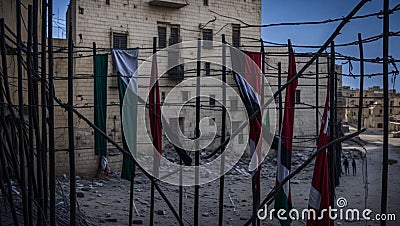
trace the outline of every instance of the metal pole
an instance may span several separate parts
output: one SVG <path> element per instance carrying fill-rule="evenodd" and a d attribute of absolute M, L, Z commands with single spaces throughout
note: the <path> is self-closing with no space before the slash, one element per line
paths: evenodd
<path fill-rule="evenodd" d="M 225 34 L 222 34 L 222 44 L 223 42 L 222 51 L 222 118 L 221 139 L 221 144 L 226 138 L 226 45 Z M 220 172 L 221 178 L 220 176 L 219 199 L 219 218 L 218 225 L 221 226 L 223 225 L 223 211 L 224 205 L 223 207 L 224 199 L 224 180 L 225 160 L 225 156 L 224 152 L 225 150 L 225 146 L 221 148 Z"/>
<path fill-rule="evenodd" d="M 316 60 L 316 100 L 315 104 L 316 108 L 315 116 L 316 124 L 316 137 L 318 137 L 319 133 L 319 57 L 317 57 Z"/>
<path fill-rule="evenodd" d="M 154 225 L 154 199 L 155 193 L 154 182 L 151 182 L 150 207 L 150 224 L 151 226 Z M 157 157 L 155 152 L 153 155 L 153 175 L 155 176 L 156 168 L 156 164 L 155 162 Z M 153 54 L 157 53 L 156 52 L 156 48 L 157 38 L 155 37 L 153 37 Z M 154 121 L 156 118 L 156 113 L 155 106 L 150 106 L 148 107 L 153 108 L 153 115 Z M 153 121 L 153 131 L 155 131 L 156 125 L 155 121 L 154 123 Z M 154 90 L 153 93 L 153 104 L 155 104 L 155 99 L 154 101 L 155 95 Z M 154 63 L 153 61 L 152 64 Z"/>
<path fill-rule="evenodd" d="M 39 68 L 38 33 L 38 11 L 39 5 L 38 0 L 34 0 L 33 3 L 33 61 L 33 68 L 34 72 L 33 73 L 34 77 L 32 77 L 33 81 L 33 99 L 32 97 L 33 105 L 33 123 L 35 135 L 35 139 L 36 145 L 35 144 L 37 163 L 38 163 L 38 157 L 40 152 L 41 146 L 41 139 L 39 125 L 39 103 L 38 96 L 39 98 L 38 85 L 38 80 L 37 78 L 39 74 Z M 38 187 L 42 186 L 35 186 L 42 183 L 41 177 L 39 178 L 40 170 L 36 170 L 37 182 L 33 184 L 34 188 L 35 198 L 40 205 L 40 199 L 41 195 L 39 195 Z M 37 207 L 38 213 L 40 210 L 40 206 Z M 39 169 L 38 164 L 37 165 L 37 169 Z"/>
<path fill-rule="evenodd" d="M 16 3 L 17 28 L 17 58 L 18 66 L 17 64 L 18 76 L 18 108 L 19 114 L 18 133 L 19 137 L 18 138 L 19 160 L 20 179 L 19 183 L 21 191 L 21 196 L 23 208 L 23 213 L 24 225 L 29 225 L 28 215 L 27 196 L 26 192 L 25 179 L 25 159 L 24 146 L 23 125 L 24 117 L 23 112 L 24 108 L 23 104 L 23 82 L 22 61 L 22 57 L 21 52 L 22 44 L 21 21 L 21 1 L 17 0 Z"/>
<path fill-rule="evenodd" d="M 279 103 L 278 102 L 279 110 L 278 108 L 279 116 L 279 136 L 282 129 L 283 117 L 283 105 L 282 98 L 282 94 L 281 91 L 278 95 Z M 282 84 L 281 83 L 281 76 L 282 78 L 281 71 L 281 62 L 278 62 L 278 89 L 281 89 Z"/>
<path fill-rule="evenodd" d="M 335 95 L 334 97 L 335 79 L 334 75 L 335 67 L 335 56 L 334 41 L 332 41 L 331 44 L 331 53 L 329 69 L 330 73 L 329 74 L 329 85 L 330 99 L 329 132 L 329 140 L 330 142 L 334 140 L 335 140 L 335 120 L 334 122 L 335 115 L 334 110 L 335 112 Z M 328 154 L 329 160 L 329 165 L 328 163 L 330 178 L 330 204 L 331 208 L 334 208 L 335 188 L 335 160 L 334 162 L 335 156 L 335 145 L 333 145 L 329 150 Z M 333 225 L 335 220 L 331 220 L 331 224 Z"/>
<path fill-rule="evenodd" d="M 388 70 L 389 38 L 389 0 L 384 0 L 384 7 L 383 12 L 384 10 L 383 27 L 383 93 L 384 97 L 383 102 L 383 157 L 382 180 L 381 207 L 381 214 L 386 214 L 387 210 L 387 205 L 388 173 L 388 147 L 389 125 L 389 93 Z M 387 221 L 381 220 L 380 223 L 381 226 L 385 226 Z"/>
<path fill-rule="evenodd" d="M 358 33 L 358 42 L 360 57 L 360 87 L 359 99 L 358 122 L 358 130 L 360 130 L 362 126 L 363 122 L 363 108 L 362 110 L 363 105 L 363 101 L 364 79 L 364 60 L 363 47 L 361 33 Z"/>
<path fill-rule="evenodd" d="M 32 61 L 31 63 L 32 57 L 31 53 L 32 51 L 32 24 L 33 16 L 32 5 L 28 5 L 28 29 L 27 52 L 26 57 L 27 67 L 28 85 L 28 89 L 29 117 L 28 115 L 29 120 L 28 125 L 29 125 L 28 132 L 29 130 L 28 147 L 29 147 L 28 152 L 28 156 L 27 160 L 28 166 L 28 224 L 33 226 L 33 208 L 32 204 L 33 192 L 34 165 L 33 162 L 34 158 L 33 137 L 34 137 L 33 130 L 33 102 L 32 100 L 33 96 L 32 73 Z"/>
<path fill-rule="evenodd" d="M 132 177 L 132 180 L 130 182 L 130 195 L 129 212 L 129 220 L 128 225 L 132 225 L 133 223 L 133 204 L 134 200 L 133 199 L 134 183 L 134 177 Z"/>
<path fill-rule="evenodd" d="M 69 160 L 70 174 L 69 172 L 70 180 L 70 196 L 69 194 L 70 202 L 70 226 L 76 226 L 76 182 L 75 161 L 74 138 L 74 130 L 73 107 L 73 68 L 74 64 L 73 60 L 73 48 L 74 48 L 72 32 L 72 23 L 69 24 L 68 45 L 68 127 L 69 149 L 68 147 L 69 153 Z"/>
<path fill-rule="evenodd" d="M 49 117 L 48 121 L 49 131 L 48 135 L 49 137 L 49 178 L 50 200 L 50 226 L 56 226 L 56 214 L 55 195 L 56 191 L 55 184 L 56 177 L 55 172 L 55 151 L 54 128 L 54 91 L 55 93 L 54 86 L 54 60 L 53 55 L 54 57 L 53 50 L 53 26 L 48 26 L 48 65 L 49 73 L 48 71 L 49 90 L 48 111 Z M 48 0 L 48 17 L 49 25 L 52 25 L 53 17 L 53 0 Z"/>
<path fill-rule="evenodd" d="M 261 79 L 261 88 L 260 92 L 261 98 L 261 106 L 264 105 L 264 96 L 265 82 L 264 78 L 265 68 L 265 54 L 264 43 L 262 39 L 260 39 L 261 43 Z M 260 162 L 256 163 L 259 164 L 257 174 L 258 179 L 257 186 L 258 197 L 257 204 L 259 207 L 261 196 L 261 166 Z M 262 145 L 262 140 L 263 134 L 262 136 L 263 129 L 262 131 L 263 125 L 263 121 L 262 123 L 263 117 L 263 110 L 261 110 L 261 131 L 260 136 L 258 141 L 258 145 Z M 258 217 L 257 219 L 257 226 L 259 226 L 261 225 L 261 221 Z"/>
<path fill-rule="evenodd" d="M 196 121 L 195 136 L 196 140 L 195 151 L 195 187 L 194 208 L 194 226 L 198 226 L 199 224 L 199 170 L 200 158 L 199 143 L 198 139 L 200 138 L 200 81 L 201 63 L 200 58 L 201 60 L 201 39 L 198 39 L 197 46 L 197 67 L 196 96 Z"/>
<path fill-rule="evenodd" d="M 47 222 L 48 210 L 48 188 L 47 165 L 47 115 L 46 117 L 47 111 L 47 89 L 46 82 L 47 78 L 46 71 L 47 67 L 46 62 L 46 57 L 47 27 L 46 19 L 47 13 L 46 15 L 47 6 L 46 1 L 43 1 L 42 16 L 42 35 L 41 39 L 42 43 L 42 47 L 41 70 L 42 70 L 41 77 L 41 93 L 42 123 L 41 121 L 42 127 L 42 143 L 41 158 L 42 156 L 41 166 L 43 182 L 43 200 L 42 198 L 44 215 L 45 217 L 44 222 Z"/>

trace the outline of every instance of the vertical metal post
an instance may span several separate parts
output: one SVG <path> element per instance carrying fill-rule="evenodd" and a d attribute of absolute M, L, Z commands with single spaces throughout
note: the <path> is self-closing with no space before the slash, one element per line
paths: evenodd
<path fill-rule="evenodd" d="M 283 117 L 283 107 L 282 96 L 282 92 L 279 92 L 279 96 L 278 97 L 279 101 L 278 105 L 279 109 L 278 108 L 279 118 L 279 137 L 282 129 Z M 278 62 L 278 90 L 280 90 L 282 86 L 282 85 L 281 76 L 282 78 L 281 71 L 281 62 Z"/>
<path fill-rule="evenodd" d="M 196 140 L 195 151 L 195 187 L 194 208 L 194 226 L 198 226 L 199 224 L 199 172 L 200 156 L 199 143 L 198 139 L 200 138 L 200 86 L 201 58 L 201 39 L 198 39 L 197 46 L 197 68 L 196 73 L 197 71 L 196 92 L 196 121 L 195 136 Z"/>
<path fill-rule="evenodd" d="M 387 210 L 387 205 L 388 173 L 388 155 L 389 119 L 389 91 L 388 70 L 389 38 L 389 0 L 384 0 L 384 6 L 383 13 L 384 11 L 383 26 L 383 93 L 384 97 L 383 102 L 383 147 L 383 157 L 382 180 L 381 203 L 381 214 L 386 214 Z M 387 221 L 381 220 L 380 223 L 381 226 L 385 226 Z"/>
<path fill-rule="evenodd" d="M 359 99 L 358 125 L 358 130 L 360 130 L 363 124 L 363 102 L 364 78 L 364 60 L 363 47 L 361 33 L 358 33 L 358 42 L 360 58 L 360 76 Z"/>
<path fill-rule="evenodd" d="M 73 107 L 73 68 L 74 64 L 73 60 L 73 48 L 74 48 L 72 32 L 72 24 L 71 21 L 69 25 L 68 44 L 68 130 L 69 146 L 68 151 L 69 149 L 69 160 L 70 174 L 69 172 L 70 180 L 70 196 L 69 194 L 70 202 L 70 226 L 76 226 L 76 183 L 75 160 L 74 137 L 74 130 Z"/>
<path fill-rule="evenodd" d="M 263 106 L 264 104 L 265 98 L 264 100 L 265 94 L 264 96 L 265 88 L 265 81 L 264 77 L 265 69 L 265 54 L 264 43 L 262 39 L 261 40 L 261 77 L 260 75 L 261 83 L 261 88 L 260 92 L 261 98 L 261 105 L 259 106 Z M 258 198 L 257 203 L 257 212 L 260 205 L 261 195 L 261 164 L 257 163 L 258 164 L 259 164 L 257 171 L 258 182 L 257 183 Z M 264 109 L 260 109 L 261 117 L 261 131 L 258 143 L 258 145 L 262 145 L 263 139 L 262 141 L 263 134 L 262 136 L 263 128 L 263 115 Z M 257 226 L 261 226 L 261 221 L 258 217 L 257 220 Z M 269 116 L 270 115 L 266 116 L 269 117 Z"/>
<path fill-rule="evenodd" d="M 221 143 L 225 141 L 226 137 L 226 82 L 226 45 L 225 34 L 222 34 L 221 39 L 222 37 L 222 114 Z M 223 175 L 220 177 L 219 198 L 219 214 L 218 225 L 221 226 L 223 225 L 223 211 L 224 205 L 223 207 L 224 199 L 224 180 L 225 160 L 225 156 L 224 152 L 226 147 L 222 147 L 221 150 L 220 171 L 220 175 Z"/>
<path fill-rule="evenodd" d="M 334 43 L 332 40 L 331 45 L 331 52 L 329 70 L 329 85 L 330 99 L 329 132 L 329 141 L 332 141 L 336 138 L 334 137 L 335 131 L 335 123 L 334 119 L 335 115 L 334 110 L 335 112 L 335 98 L 334 94 L 335 82 L 335 78 L 334 74 L 335 68 L 335 54 Z M 335 160 L 335 146 L 332 146 L 329 150 L 328 155 L 329 161 L 328 163 L 330 179 L 330 205 L 333 209 L 334 208 L 335 186 L 335 167 L 336 169 L 334 158 Z M 331 224 L 333 225 L 335 221 L 331 220 Z"/>
<path fill-rule="evenodd" d="M 315 63 L 316 61 L 316 71 L 315 69 L 316 77 L 316 100 L 315 105 L 316 109 L 315 113 L 316 127 L 316 137 L 320 136 L 319 135 L 319 101 L 319 57 L 317 57 Z"/>
<path fill-rule="evenodd" d="M 150 225 L 152 226 L 154 223 L 154 202 L 155 190 L 154 183 L 152 180 L 151 185 L 150 204 Z M 158 157 L 156 153 L 154 153 L 153 156 L 153 176 L 156 176 L 156 171 L 157 171 L 156 167 L 156 162 Z M 153 54 L 157 54 L 156 53 L 157 37 L 153 37 Z M 155 121 L 157 117 L 156 114 L 156 110 L 155 106 L 149 106 L 149 108 L 153 108 L 153 118 Z M 155 96 L 156 89 L 154 89 L 153 94 L 153 104 L 157 103 L 156 102 L 155 100 L 156 94 Z M 156 122 L 153 122 L 153 131 L 156 131 Z M 149 87 L 151 91 L 152 91 L 152 87 Z M 154 64 L 154 62 L 151 63 Z M 152 138 L 155 139 L 155 137 Z M 152 85 L 154 84 L 149 84 Z"/>
<path fill-rule="evenodd" d="M 26 192 L 25 177 L 25 161 L 23 128 L 24 115 L 23 114 L 24 109 L 23 102 L 23 82 L 22 59 L 22 44 L 21 21 L 21 0 L 16 0 L 17 32 L 17 58 L 18 66 L 17 64 L 18 76 L 18 109 L 19 113 L 18 134 L 19 135 L 18 140 L 19 160 L 20 182 L 21 196 L 23 208 L 23 213 L 24 225 L 29 225 L 28 215 L 27 196 Z"/>
<path fill-rule="evenodd" d="M 50 226 L 56 226 L 56 217 L 55 192 L 56 194 L 55 182 L 56 178 L 55 173 L 56 168 L 55 167 L 55 151 L 54 128 L 54 91 L 55 93 L 54 86 L 54 70 L 53 37 L 53 27 L 51 26 L 53 21 L 53 0 L 48 0 L 48 20 L 49 24 L 48 29 L 48 78 L 49 86 L 48 111 L 49 117 L 48 121 L 49 131 L 48 135 L 49 143 L 49 179 L 50 201 Z"/>
<path fill-rule="evenodd" d="M 39 65 L 39 61 L 38 38 L 38 22 L 39 0 L 33 0 L 33 28 L 32 32 L 33 38 L 33 47 L 32 45 L 33 53 L 33 73 L 34 77 L 32 77 L 33 84 L 33 94 L 32 92 L 33 98 L 32 97 L 33 105 L 33 124 L 35 135 L 35 145 L 37 169 L 36 172 L 37 183 L 34 183 L 34 190 L 36 200 L 39 204 L 37 207 L 37 212 L 40 212 L 41 205 L 40 199 L 42 192 L 39 193 L 39 187 L 41 190 L 41 186 L 35 186 L 42 184 L 40 169 L 39 165 L 39 158 L 41 146 L 41 139 L 39 125 L 39 96 L 38 85 Z M 41 219 L 41 216 L 38 216 L 38 220 Z"/>
<path fill-rule="evenodd" d="M 48 193 L 47 186 L 48 188 L 47 167 L 47 111 L 47 87 L 46 82 L 47 78 L 46 71 L 46 58 L 47 26 L 47 15 L 46 13 L 47 9 L 47 5 L 46 1 L 42 1 L 42 35 L 41 39 L 42 43 L 41 54 L 41 79 L 40 83 L 41 90 L 40 95 L 41 93 L 42 119 L 42 149 L 40 154 L 42 159 L 41 166 L 39 166 L 41 169 L 43 177 L 43 184 L 39 184 L 39 186 L 42 186 L 43 191 L 43 195 L 42 199 L 43 207 L 42 211 L 44 212 L 44 222 L 47 222 L 48 197 Z"/>
<path fill-rule="evenodd" d="M 34 140 L 33 127 L 33 96 L 32 73 L 32 28 L 33 16 L 32 5 L 28 5 L 28 30 L 27 51 L 26 58 L 27 66 L 28 88 L 28 107 L 29 117 L 28 115 L 29 120 L 28 125 L 29 125 L 28 132 L 29 133 L 28 137 L 28 156 L 27 160 L 28 166 L 28 224 L 31 225 L 33 224 L 33 207 L 32 203 L 33 193 L 33 188 L 34 168 L 33 161 L 34 157 L 33 138 Z"/>

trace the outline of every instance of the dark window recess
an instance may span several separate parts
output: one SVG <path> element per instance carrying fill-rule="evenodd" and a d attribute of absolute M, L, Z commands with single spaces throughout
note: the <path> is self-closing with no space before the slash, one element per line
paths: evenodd
<path fill-rule="evenodd" d="M 209 1 L 207 0 L 203 0 L 203 4 L 204 6 L 208 6 L 209 5 Z"/>
<path fill-rule="evenodd" d="M 113 48 L 118 49 L 126 49 L 127 47 L 127 34 L 114 33 L 113 36 Z"/>
<path fill-rule="evenodd" d="M 213 126 L 215 123 L 215 118 L 211 118 L 210 120 L 209 118 L 209 126 Z"/>
<path fill-rule="evenodd" d="M 165 100 L 166 96 L 165 92 L 161 92 L 161 102 L 162 104 Z"/>
<path fill-rule="evenodd" d="M 295 95 L 296 93 L 295 98 L 295 103 L 301 103 L 301 99 L 300 94 L 301 96 L 301 91 L 300 90 L 296 90 L 296 91 Z"/>
<path fill-rule="evenodd" d="M 109 5 L 110 5 L 110 0 L 106 0 L 106 4 Z"/>
<path fill-rule="evenodd" d="M 127 49 L 127 34 L 115 33 L 114 32 L 112 38 L 113 48 L 116 49 Z M 112 77 L 110 87 L 116 88 L 117 86 L 118 88 L 118 77 Z M 115 64 L 113 62 L 113 75 L 119 75 L 119 73 Z"/>
<path fill-rule="evenodd" d="M 158 30 L 158 47 L 161 48 L 166 48 L 167 44 L 167 28 L 165 27 L 160 27 L 159 25 Z"/>
<path fill-rule="evenodd" d="M 237 99 L 234 99 L 230 100 L 230 105 L 231 109 L 229 110 L 236 111 L 238 107 L 238 100 Z"/>
<path fill-rule="evenodd" d="M 238 24 L 232 24 L 232 44 L 233 46 L 238 48 L 239 46 L 240 48 L 240 25 Z"/>
<path fill-rule="evenodd" d="M 170 36 L 169 45 L 173 45 L 179 43 L 179 28 L 177 27 L 171 27 L 171 28 L 170 32 L 171 30 Z"/>
<path fill-rule="evenodd" d="M 209 105 L 211 106 L 215 106 L 215 95 L 210 95 L 209 101 Z"/>
<path fill-rule="evenodd" d="M 179 50 L 175 49 L 171 49 L 168 53 L 168 65 L 170 69 L 168 70 L 168 74 L 170 77 L 182 79 L 184 76 L 184 66 L 183 64 L 179 64 Z M 179 27 L 177 26 L 172 26 L 170 29 L 170 34 L 169 45 L 173 45 L 179 43 Z"/>
<path fill-rule="evenodd" d="M 84 14 L 84 8 L 81 8 L 80 6 L 78 7 L 79 13 L 80 14 Z"/>
<path fill-rule="evenodd" d="M 204 65 L 205 74 L 206 76 L 210 76 L 211 68 L 210 64 L 211 65 L 209 62 L 206 62 Z"/>
<path fill-rule="evenodd" d="M 212 48 L 212 42 L 208 42 L 211 41 L 213 41 L 213 33 L 211 29 L 203 29 L 202 33 L 203 37 L 203 40 L 207 40 L 207 42 L 204 42 L 203 45 L 204 48 Z"/>

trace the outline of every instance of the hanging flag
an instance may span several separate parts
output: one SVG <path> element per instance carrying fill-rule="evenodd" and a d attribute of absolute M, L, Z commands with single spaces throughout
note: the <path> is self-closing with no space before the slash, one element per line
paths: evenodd
<path fill-rule="evenodd" d="M 259 159 L 261 159 L 261 145 L 257 145 L 261 138 L 262 120 L 262 116 L 260 108 L 261 90 L 261 72 L 260 68 L 261 62 L 261 53 L 250 52 L 246 52 L 247 57 L 244 57 L 242 51 L 231 47 L 231 52 L 232 68 L 234 72 L 234 78 L 238 88 L 240 96 L 246 108 L 249 117 L 255 114 L 257 115 L 251 119 L 249 124 L 250 126 L 249 141 L 251 161 L 249 169 L 253 171 L 257 169 Z"/>
<path fill-rule="evenodd" d="M 153 140 L 153 145 L 156 150 L 160 155 L 162 152 L 162 137 L 161 118 L 160 95 L 159 91 L 158 78 L 157 58 L 157 54 L 153 54 L 152 61 L 151 73 L 150 84 L 149 99 L 148 103 L 149 109 L 150 127 Z M 159 155 L 155 155 L 154 163 L 155 165 L 154 170 L 156 171 L 154 175 L 157 176 L 158 174 L 158 168 L 160 159 Z"/>
<path fill-rule="evenodd" d="M 243 57 L 243 53 L 236 49 L 231 48 L 231 53 L 232 65 L 234 73 L 234 78 L 238 88 L 241 98 L 245 105 L 247 113 L 249 117 L 255 114 L 257 115 L 250 120 L 249 144 L 251 160 L 249 165 L 249 169 L 252 173 L 252 184 L 253 206 L 253 213 L 257 213 L 256 212 L 260 203 L 260 170 L 261 152 L 262 116 L 260 104 L 261 94 L 261 72 L 260 68 L 261 64 L 261 53 L 250 52 L 246 52 L 247 57 Z M 255 224 L 255 218 L 252 223 Z"/>
<path fill-rule="evenodd" d="M 107 99 L 107 75 L 108 67 L 107 69 L 108 61 L 108 54 L 102 55 L 96 55 L 94 58 L 94 121 L 95 125 L 99 128 L 106 134 L 106 121 Z M 105 157 L 107 153 L 107 141 L 105 137 L 99 132 L 95 130 L 94 134 L 95 146 L 95 154 L 100 155 Z"/>
<path fill-rule="evenodd" d="M 315 210 L 317 218 L 319 218 L 323 209 L 328 210 L 329 208 L 329 181 L 328 164 L 328 160 L 327 149 L 319 153 L 316 158 L 315 163 L 313 174 L 312 183 L 309 196 L 309 203 L 308 208 Z M 329 119 L 329 85 L 328 83 L 327 88 L 326 100 L 321 124 L 320 131 L 317 143 L 317 149 L 319 149 L 323 146 L 327 144 L 329 139 L 328 129 Z M 328 212 L 326 211 L 322 219 L 318 220 L 308 219 L 307 226 L 330 226 L 330 221 Z"/>
<path fill-rule="evenodd" d="M 132 114 L 131 117 L 125 117 L 124 124 L 131 127 L 134 135 L 134 137 L 129 137 L 132 142 L 129 149 L 124 135 L 124 131 L 122 123 L 121 124 L 123 147 L 126 150 L 130 150 L 133 155 L 137 154 L 136 153 L 136 146 L 137 116 L 137 106 L 138 78 L 135 74 L 138 67 L 138 55 L 139 51 L 138 49 L 120 50 L 115 49 L 111 52 L 113 53 L 114 61 L 119 73 L 118 79 L 121 119 L 122 117 L 122 111 L 123 101 L 126 92 L 131 92 L 130 94 L 126 94 L 130 98 L 129 103 L 134 105 L 130 109 L 129 113 Z M 134 162 L 128 155 L 124 153 L 123 158 L 122 170 L 121 174 L 121 178 L 132 181 L 135 173 L 135 167 Z"/>
<path fill-rule="evenodd" d="M 296 88 L 298 83 L 297 79 L 286 88 L 285 105 L 284 115 L 282 129 L 280 132 L 279 142 L 278 143 L 277 166 L 277 170 L 276 183 L 279 183 L 290 174 L 291 166 L 292 144 L 293 131 L 294 121 L 294 117 L 295 109 L 294 111 Z M 288 215 L 288 213 L 292 207 L 290 185 L 290 180 L 283 185 L 283 186 L 277 193 L 275 197 L 275 203 L 274 207 L 276 211 L 283 209 L 285 210 L 285 216 L 287 220 L 280 220 L 281 225 L 290 225 L 290 221 Z M 289 65 L 287 81 L 293 78 L 296 74 L 296 66 L 294 53 L 292 49 L 291 45 L 289 45 Z"/>

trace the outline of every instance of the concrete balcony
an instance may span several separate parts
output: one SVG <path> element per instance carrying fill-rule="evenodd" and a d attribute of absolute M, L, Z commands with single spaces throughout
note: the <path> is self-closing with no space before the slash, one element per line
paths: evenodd
<path fill-rule="evenodd" d="M 183 7 L 189 4 L 184 0 L 150 0 L 149 3 L 150 5 L 162 7 L 173 8 L 178 9 Z"/>

